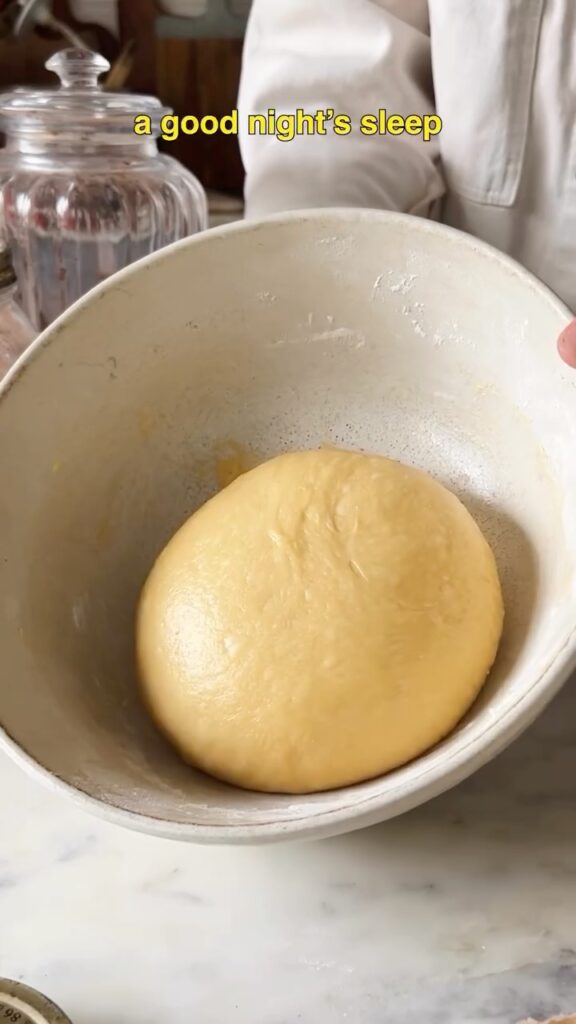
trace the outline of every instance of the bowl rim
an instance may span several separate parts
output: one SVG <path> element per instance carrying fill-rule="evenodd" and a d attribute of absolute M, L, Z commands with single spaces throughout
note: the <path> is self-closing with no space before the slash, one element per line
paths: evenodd
<path fill-rule="evenodd" d="M 330 836 L 386 820 L 412 809 L 455 786 L 502 751 L 530 725 L 558 692 L 576 668 L 576 619 L 574 628 L 546 667 L 499 719 L 489 722 L 478 736 L 465 742 L 434 767 L 424 766 L 408 780 L 402 780 L 384 795 L 378 792 L 365 797 L 354 797 L 342 807 L 325 810 L 311 808 L 310 813 L 281 821 L 219 825 L 171 821 L 113 805 L 58 776 L 40 763 L 17 743 L 0 721 L 0 748 L 27 773 L 55 792 L 64 794 L 72 803 L 110 823 L 158 837 L 200 843 L 248 844 Z M 560 318 L 568 322 L 573 315 L 551 289 L 511 257 L 490 244 L 454 227 L 404 213 L 363 208 L 326 207 L 317 209 L 288 211 L 252 221 L 243 220 L 219 226 L 178 241 L 131 264 L 102 282 L 72 305 L 39 335 L 0 381 L 0 404 L 41 352 L 99 296 L 120 287 L 144 267 L 171 259 L 176 252 L 208 244 L 218 244 L 232 234 L 254 234 L 298 223 L 329 224 L 331 228 L 351 228 L 359 223 L 376 220 L 385 225 L 403 224 L 407 231 L 443 237 L 498 264 L 507 272 L 520 279 L 543 299 Z M 359 787 L 342 787 L 341 792 L 353 791 Z M 419 758 L 410 763 L 416 768 Z"/>

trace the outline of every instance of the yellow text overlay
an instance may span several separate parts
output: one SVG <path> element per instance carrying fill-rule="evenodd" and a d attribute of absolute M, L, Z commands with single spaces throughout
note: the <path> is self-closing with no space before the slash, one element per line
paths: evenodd
<path fill-rule="evenodd" d="M 337 112 L 332 108 L 309 112 L 300 107 L 292 113 L 279 113 L 272 107 L 265 113 L 248 114 L 246 128 L 249 135 L 274 136 L 280 141 L 288 142 L 299 136 L 308 135 L 324 135 L 348 136 L 354 129 L 353 119 L 346 113 Z M 421 137 L 427 143 L 442 130 L 442 120 L 437 114 L 416 114 L 402 115 L 388 112 L 385 108 L 380 108 L 377 112 L 362 114 L 356 127 L 364 136 L 385 135 L 398 136 L 404 134 Z M 160 136 L 164 141 L 175 142 L 181 135 L 192 136 L 197 134 L 212 135 L 219 133 L 226 135 L 237 135 L 239 131 L 239 112 L 235 109 L 222 116 L 207 114 L 203 116 L 167 114 L 160 121 Z M 140 136 L 153 135 L 153 125 L 149 115 L 137 114 L 134 123 L 134 133 Z"/>

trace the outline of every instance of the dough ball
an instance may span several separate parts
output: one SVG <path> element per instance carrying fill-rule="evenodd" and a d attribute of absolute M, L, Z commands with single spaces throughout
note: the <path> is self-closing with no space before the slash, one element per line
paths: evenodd
<path fill-rule="evenodd" d="M 244 474 L 200 508 L 175 535 L 158 559 L 144 587 L 137 620 L 137 654 L 143 695 L 155 721 L 187 762 L 223 780 L 255 790 L 295 793 L 325 790 L 374 777 L 415 758 L 449 733 L 474 701 L 493 662 L 502 630 L 503 608 L 494 556 L 473 519 L 457 498 L 424 473 L 385 458 L 333 449 L 284 454 Z"/>

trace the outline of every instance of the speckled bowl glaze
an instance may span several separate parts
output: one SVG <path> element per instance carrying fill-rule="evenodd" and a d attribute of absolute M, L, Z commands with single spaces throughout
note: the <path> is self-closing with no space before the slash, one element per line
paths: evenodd
<path fill-rule="evenodd" d="M 115 823 L 182 840 L 242 843 L 339 833 L 392 817 L 438 794 L 476 770 L 525 729 L 564 682 L 576 662 L 576 374 L 561 364 L 554 343 L 569 313 L 549 291 L 505 256 L 454 230 L 406 216 L 364 211 L 320 211 L 219 228 L 163 251 L 120 273 L 87 296 L 43 334 L 2 384 L 0 399 L 0 717 L 3 747 L 37 778 Z M 389 775 L 347 789 L 295 798 L 240 791 L 185 767 L 156 732 L 138 702 L 133 669 L 133 614 L 139 590 L 155 556 L 179 524 L 215 489 L 218 454 L 235 443 L 264 457 L 289 449 L 327 443 L 381 452 L 425 468 L 458 493 L 476 517 L 496 552 L 505 595 L 507 624 L 497 664 L 478 702 L 454 734 L 424 756 Z"/>

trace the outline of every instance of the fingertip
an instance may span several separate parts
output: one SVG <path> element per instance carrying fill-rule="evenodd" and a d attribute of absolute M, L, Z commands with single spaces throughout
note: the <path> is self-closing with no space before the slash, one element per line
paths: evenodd
<path fill-rule="evenodd" d="M 563 361 L 572 368 L 576 369 L 576 320 L 573 320 L 562 332 L 558 340 L 558 353 Z"/>

